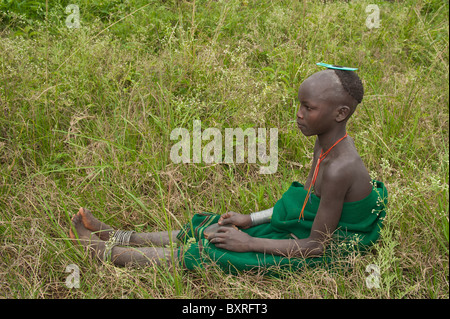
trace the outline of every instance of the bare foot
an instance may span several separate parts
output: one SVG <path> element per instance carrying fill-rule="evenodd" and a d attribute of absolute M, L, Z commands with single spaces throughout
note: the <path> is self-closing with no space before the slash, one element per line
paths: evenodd
<path fill-rule="evenodd" d="M 86 248 L 90 254 L 92 258 L 96 257 L 103 261 L 103 256 L 105 248 L 105 243 L 97 236 L 89 230 L 85 228 L 82 222 L 82 216 L 79 214 L 77 214 L 72 217 L 72 226 L 69 235 L 75 245 L 80 244 Z"/>
<path fill-rule="evenodd" d="M 111 233 L 114 231 L 113 228 L 95 218 L 89 210 L 84 208 L 80 208 L 77 214 L 81 216 L 81 220 L 84 226 L 85 227 L 89 230 L 95 233 L 101 239 L 105 241 L 107 241 L 110 237 Z"/>

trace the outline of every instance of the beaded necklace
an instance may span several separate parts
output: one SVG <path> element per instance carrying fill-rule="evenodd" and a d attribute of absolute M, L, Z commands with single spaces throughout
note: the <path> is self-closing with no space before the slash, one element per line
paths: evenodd
<path fill-rule="evenodd" d="M 304 211 L 306 204 L 309 199 L 311 195 L 311 190 L 316 181 L 319 170 L 319 168 L 320 164 L 332 149 L 339 143 L 348 136 L 347 132 L 343 137 L 338 140 L 324 153 L 323 154 L 323 150 L 322 150 L 315 168 L 312 180 L 309 187 L 308 192 L 305 198 L 301 212 L 299 217 L 299 221 L 302 217 L 304 220 Z"/>

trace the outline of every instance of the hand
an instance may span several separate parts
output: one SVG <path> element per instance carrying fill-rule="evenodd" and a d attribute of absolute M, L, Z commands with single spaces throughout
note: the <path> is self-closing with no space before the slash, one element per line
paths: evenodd
<path fill-rule="evenodd" d="M 204 234 L 205 239 L 209 239 L 209 236 L 213 233 L 217 232 L 217 230 L 221 227 L 232 227 L 238 230 L 238 229 L 235 225 L 231 224 L 226 224 L 228 225 L 221 226 L 217 223 L 215 223 L 208 226 L 203 232 L 203 236 Z"/>
<path fill-rule="evenodd" d="M 227 212 L 221 216 L 218 222 L 219 225 L 222 226 L 230 224 L 234 225 L 240 228 L 245 229 L 250 228 L 252 225 L 250 215 L 245 215 L 234 212 Z"/>
<path fill-rule="evenodd" d="M 208 239 L 210 243 L 214 244 L 218 248 L 224 249 L 237 252 L 246 252 L 251 251 L 251 243 L 253 238 L 247 234 L 239 230 L 229 227 L 219 227 L 217 231 L 211 234 Z"/>

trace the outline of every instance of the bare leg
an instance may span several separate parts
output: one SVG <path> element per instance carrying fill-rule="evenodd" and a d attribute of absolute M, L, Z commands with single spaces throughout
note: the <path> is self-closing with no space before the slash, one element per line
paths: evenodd
<path fill-rule="evenodd" d="M 172 253 L 174 260 L 178 259 L 176 251 L 171 252 L 171 248 L 144 247 L 140 248 L 119 247 L 112 247 L 111 254 L 111 261 L 118 266 L 130 266 L 165 265 L 170 266 L 172 259 Z M 80 244 L 85 247 L 93 258 L 97 258 L 103 261 L 103 256 L 106 248 L 104 241 L 100 239 L 97 235 L 85 227 L 82 222 L 82 218 L 80 214 L 76 214 L 72 219 L 73 228 L 70 231 L 70 237 L 75 244 Z"/>
<path fill-rule="evenodd" d="M 130 240 L 130 244 L 139 246 L 143 246 L 151 244 L 164 247 L 172 243 L 176 243 L 180 241 L 175 237 L 179 234 L 179 230 L 175 230 L 171 232 L 165 231 L 160 232 L 142 233 L 132 233 Z"/>
<path fill-rule="evenodd" d="M 166 246 L 172 243 L 178 242 L 177 236 L 180 230 L 175 230 L 171 232 L 165 231 L 160 232 L 140 233 L 132 233 L 130 240 L 130 245 L 142 246 L 149 245 Z M 89 210 L 82 208 L 81 207 L 77 215 L 81 215 L 81 219 L 85 228 L 95 233 L 101 239 L 105 241 L 109 239 L 114 230 L 113 228 L 95 218 Z"/>
<path fill-rule="evenodd" d="M 171 248 L 151 247 L 141 247 L 137 248 L 129 247 L 117 247 L 117 246 L 112 249 L 111 254 L 111 261 L 117 266 L 144 266 L 155 265 L 162 266 L 170 266 L 172 263 Z M 174 251 L 173 256 L 175 263 L 178 258 L 176 250 Z"/>

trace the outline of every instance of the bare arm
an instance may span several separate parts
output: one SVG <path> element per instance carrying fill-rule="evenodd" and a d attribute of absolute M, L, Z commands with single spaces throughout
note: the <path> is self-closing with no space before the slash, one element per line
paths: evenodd
<path fill-rule="evenodd" d="M 292 239 L 280 240 L 260 238 L 253 238 L 250 242 L 250 251 L 260 252 L 268 254 L 279 255 L 291 257 L 309 257 L 320 256 L 323 252 L 323 245 L 319 242 L 310 238 L 302 239 Z"/>

